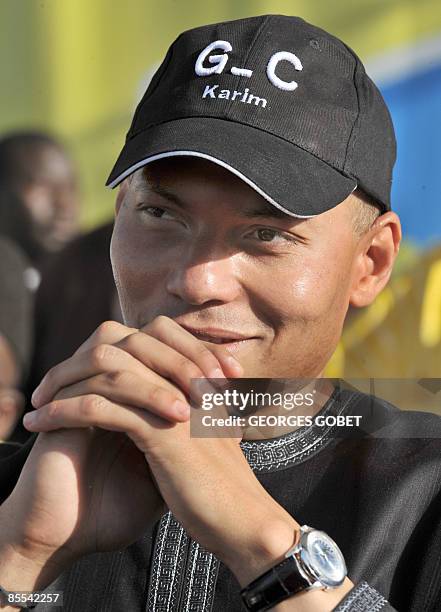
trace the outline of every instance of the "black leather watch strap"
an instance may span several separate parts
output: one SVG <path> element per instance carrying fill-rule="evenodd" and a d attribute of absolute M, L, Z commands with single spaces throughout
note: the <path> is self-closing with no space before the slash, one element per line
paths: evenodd
<path fill-rule="evenodd" d="M 248 610 L 252 612 L 261 612 L 269 609 L 278 603 L 310 587 L 310 583 L 300 572 L 296 559 L 292 555 L 272 568 L 256 579 L 241 591 L 242 600 Z"/>

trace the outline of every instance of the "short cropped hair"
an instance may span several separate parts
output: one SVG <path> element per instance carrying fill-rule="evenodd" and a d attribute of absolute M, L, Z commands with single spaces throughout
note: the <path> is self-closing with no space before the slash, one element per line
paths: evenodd
<path fill-rule="evenodd" d="M 383 206 L 374 198 L 360 188 L 357 188 L 353 193 L 352 203 L 353 209 L 353 224 L 354 230 L 357 236 L 360 237 L 370 229 L 377 218 L 382 214 Z"/>

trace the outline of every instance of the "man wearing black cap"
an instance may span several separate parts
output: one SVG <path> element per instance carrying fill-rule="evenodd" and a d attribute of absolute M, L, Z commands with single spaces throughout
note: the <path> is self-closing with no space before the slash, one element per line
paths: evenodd
<path fill-rule="evenodd" d="M 264 16 L 197 28 L 181 35 L 173 44 L 138 107 L 124 147 L 108 181 L 120 186 L 112 245 L 112 261 L 125 324 L 104 323 L 71 358 L 51 370 L 32 396 L 35 410 L 24 422 L 30 431 L 43 432 L 3 463 L 0 550 L 0 584 L 5 591 L 63 590 L 67 610 L 229 611 L 240 610 L 322 611 L 437 610 L 440 594 L 440 419 L 434 415 L 400 411 L 384 402 L 347 389 L 324 390 L 315 417 L 363 417 L 363 429 L 343 438 L 333 426 L 304 425 L 278 436 L 258 438 L 249 427 L 231 437 L 190 437 L 189 400 L 196 393 L 191 379 L 210 379 L 211 389 L 245 378 L 319 378 L 338 341 L 348 307 L 367 306 L 387 283 L 401 238 L 398 216 L 390 210 L 391 171 L 396 156 L 393 129 L 385 104 L 354 53 L 337 39 L 295 17 Z"/>

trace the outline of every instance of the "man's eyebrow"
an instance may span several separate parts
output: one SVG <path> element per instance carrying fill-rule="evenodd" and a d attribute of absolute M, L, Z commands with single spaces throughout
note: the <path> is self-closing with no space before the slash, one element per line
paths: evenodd
<path fill-rule="evenodd" d="M 157 182 L 153 183 L 150 179 L 148 182 L 144 181 L 139 183 L 136 187 L 136 190 L 142 193 L 154 193 L 174 204 L 183 208 L 187 208 L 185 202 L 176 194 L 172 191 L 161 185 Z"/>

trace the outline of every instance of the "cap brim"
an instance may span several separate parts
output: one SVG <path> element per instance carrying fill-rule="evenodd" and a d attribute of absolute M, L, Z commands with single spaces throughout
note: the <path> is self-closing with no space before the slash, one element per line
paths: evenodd
<path fill-rule="evenodd" d="M 174 156 L 191 156 L 204 158 L 222 166 L 241 178 L 270 203 L 290 215 L 303 218 L 315 216 L 332 208 L 348 197 L 358 185 L 354 179 L 345 176 L 315 156 L 291 143 L 259 129 L 235 122 L 215 118 L 198 117 L 179 119 L 150 127 L 134 136 L 127 141 L 105 185 L 113 188 L 136 170 L 156 160 Z"/>

